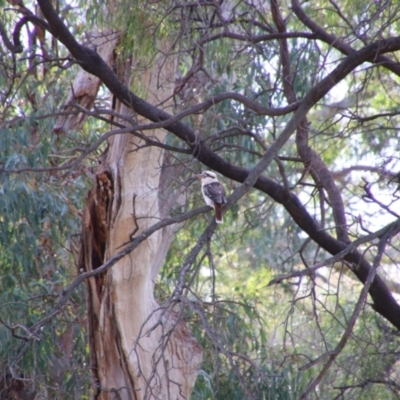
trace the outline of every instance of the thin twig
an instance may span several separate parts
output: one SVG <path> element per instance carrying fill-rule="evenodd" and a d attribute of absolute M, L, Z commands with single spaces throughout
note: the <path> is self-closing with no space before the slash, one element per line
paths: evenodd
<path fill-rule="evenodd" d="M 359 246 L 374 239 L 382 237 L 388 232 L 394 235 L 400 232 L 400 220 L 397 220 L 375 232 L 368 235 L 362 237 L 352 242 L 344 249 L 340 252 L 335 255 L 312 267 L 300 271 L 296 271 L 289 273 L 280 275 L 271 280 L 267 285 L 270 286 L 277 284 L 285 280 L 290 279 L 296 277 L 301 277 L 312 274 L 317 270 L 327 265 L 332 264 L 342 259 L 346 255 L 354 250 Z"/>
<path fill-rule="evenodd" d="M 387 242 L 395 233 L 395 226 L 390 227 L 380 239 L 377 248 L 377 252 L 371 269 L 370 270 L 367 278 L 351 317 L 345 330 L 339 342 L 333 352 L 330 352 L 328 360 L 318 375 L 308 386 L 299 398 L 299 400 L 307 399 L 309 394 L 314 390 L 321 381 L 337 357 L 345 346 L 351 334 L 355 324 L 363 308 L 368 295 L 369 289 L 375 277 L 386 247 Z"/>

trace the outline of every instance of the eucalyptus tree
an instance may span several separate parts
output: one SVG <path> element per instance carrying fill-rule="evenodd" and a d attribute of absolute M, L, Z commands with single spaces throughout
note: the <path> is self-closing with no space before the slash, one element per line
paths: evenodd
<path fill-rule="evenodd" d="M 400 38 L 397 17 L 400 5 L 390 1 L 368 4 L 326 1 L 284 4 L 276 1 L 179 2 L 175 1 L 70 5 L 39 0 L 36 5 L 10 1 L 1 20 L 1 139 L 3 304 L 1 310 L 3 396 L 93 397 L 103 399 L 210 398 L 295 398 L 353 396 L 398 396 L 396 335 L 400 325 L 400 307 L 396 299 L 399 219 L 398 208 L 398 87 Z M 220 173 L 230 195 L 225 210 L 224 224 L 218 227 L 203 205 L 195 173 L 208 168 Z M 84 350 L 85 320 L 89 347 Z"/>

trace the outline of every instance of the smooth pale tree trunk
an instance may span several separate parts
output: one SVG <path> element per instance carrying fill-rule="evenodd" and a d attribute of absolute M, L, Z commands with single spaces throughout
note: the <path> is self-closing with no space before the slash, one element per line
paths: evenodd
<path fill-rule="evenodd" d="M 156 232 L 129 255 L 122 259 L 104 274 L 89 279 L 87 284 L 88 294 L 88 327 L 90 347 L 91 365 L 96 386 L 95 399 L 189 399 L 203 354 L 201 349 L 185 324 L 170 310 L 161 310 L 153 296 L 154 281 L 162 265 L 177 227 L 170 226 Z M 81 272 L 95 270 L 116 253 L 132 238 L 168 215 L 171 205 L 184 202 L 185 196 L 167 188 L 167 180 L 173 178 L 168 169 L 163 169 L 163 150 L 157 147 L 146 147 L 144 142 L 130 134 L 112 136 L 106 155 L 100 160 L 94 181 L 94 186 L 88 194 L 83 219 L 82 242 L 79 266 Z M 146 92 L 146 99 L 154 104 L 162 103 L 164 108 L 170 109 L 176 64 L 174 57 L 156 59 L 147 70 L 135 75 L 129 60 L 118 67 L 120 78 L 128 85 L 140 86 L 142 92 Z M 144 132 L 154 140 L 164 141 L 165 133 L 162 129 Z M 93 81 L 83 74 L 82 81 L 74 81 L 74 87 L 80 87 L 80 93 L 85 93 L 85 83 L 93 85 Z M 120 114 L 132 117 L 131 109 L 117 103 L 115 110 Z M 81 125 L 84 117 L 78 115 L 76 121 L 68 119 L 66 127 Z M 64 132 L 63 121 L 58 121 L 57 131 Z M 88 102 L 93 96 L 93 90 L 87 89 Z M 118 122 L 128 124 L 121 117 Z M 163 51 L 169 51 L 165 42 Z"/>

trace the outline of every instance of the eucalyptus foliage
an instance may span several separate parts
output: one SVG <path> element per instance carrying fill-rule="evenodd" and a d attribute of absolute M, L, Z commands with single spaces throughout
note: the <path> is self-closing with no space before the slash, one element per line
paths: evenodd
<path fill-rule="evenodd" d="M 44 327 L 39 337 L 30 337 L 27 329 L 51 313 L 62 291 L 77 274 L 76 261 L 81 229 L 81 215 L 87 190 L 91 187 L 91 169 L 107 146 L 103 144 L 71 169 L 62 169 L 66 162 L 74 160 L 109 128 L 102 118 L 90 117 L 82 129 L 61 136 L 52 131 L 78 66 L 72 62 L 66 50 L 47 35 L 45 42 L 24 43 L 24 53 L 10 56 L 3 43 L 1 47 L 0 82 L 1 107 L 0 138 L 0 363 L 4 398 L 18 381 L 27 381 L 31 392 L 47 398 L 91 398 L 89 351 L 85 338 L 85 287 L 77 288 L 66 307 Z M 328 354 L 337 344 L 352 314 L 362 286 L 339 261 L 307 277 L 285 280 L 278 285 L 268 286 L 274 276 L 307 268 L 329 256 L 296 225 L 284 208 L 260 191 L 253 190 L 224 216 L 224 221 L 197 260 L 187 279 L 187 297 L 200 304 L 207 318 L 207 327 L 195 312 L 185 310 L 184 316 L 205 353 L 192 399 L 245 399 L 251 392 L 255 399 L 297 399 L 322 368 L 315 360 Z M 176 90 L 176 113 L 225 92 L 237 92 L 264 107 L 283 107 L 289 104 L 284 92 L 279 41 L 235 41 L 228 37 L 210 41 L 208 37 L 228 31 L 250 37 L 276 32 L 269 3 L 232 1 L 235 18 L 221 26 L 215 23 L 217 5 L 162 2 L 123 1 L 111 11 L 100 1 L 85 10 L 62 3 L 58 6 L 76 39 L 85 40 L 84 31 L 106 24 L 122 32 L 117 54 L 120 61 L 134 54 L 134 72 L 140 74 L 155 57 L 161 41 L 172 37 L 171 53 L 179 53 L 177 87 L 184 82 L 182 91 Z M 308 114 L 310 145 L 334 175 L 345 204 L 350 236 L 357 238 L 398 218 L 399 120 L 399 77 L 370 66 L 357 69 Z M 314 398 L 396 399 L 400 384 L 398 331 L 366 304 L 357 321 L 348 342 L 315 391 Z M 289 121 L 290 115 L 265 116 L 235 101 L 221 101 L 202 115 L 192 114 L 183 121 L 198 132 L 204 143 L 230 163 L 252 169 Z M 399 34 L 396 1 L 364 3 L 355 1 L 316 1 L 302 4 L 309 16 L 329 33 L 349 42 L 356 51 L 370 41 Z M 335 236 L 334 216 L 322 192 L 300 160 L 294 139 L 290 139 L 265 174 L 276 182 L 283 182 L 296 194 L 323 229 Z M 286 38 L 294 77 L 292 88 L 299 100 L 344 57 L 329 44 L 303 37 Z M 181 225 L 156 285 L 158 300 L 162 303 L 176 287 L 184 260 L 209 221 L 209 214 Z M 184 165 L 181 180 L 189 189 L 187 209 L 203 204 L 197 187 L 192 182 L 193 172 L 204 168 L 187 150 L 187 144 L 170 133 L 166 141 L 174 163 Z M 382 273 L 396 290 L 399 241 L 396 237 L 382 260 Z M 289 32 L 306 31 L 287 5 L 280 4 Z M 379 197 L 386 208 L 364 196 L 366 183 Z M 97 105 L 111 107 L 112 101 L 102 86 Z M 10 30 L 15 24 L 16 16 L 7 12 L 3 24 Z M 374 259 L 368 243 L 361 248 L 368 260 Z M 229 193 L 238 185 L 221 178 Z M 155 16 L 150 27 L 146 23 L 145 12 Z M 184 80 L 198 62 L 199 69 L 190 79 Z M 132 90 L 141 95 L 140 81 Z"/>

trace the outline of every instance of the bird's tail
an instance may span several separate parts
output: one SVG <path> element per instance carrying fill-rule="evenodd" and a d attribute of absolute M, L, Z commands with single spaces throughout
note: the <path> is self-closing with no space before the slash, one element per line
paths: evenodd
<path fill-rule="evenodd" d="M 216 223 L 220 224 L 223 223 L 222 209 L 221 205 L 218 205 L 216 203 L 214 208 L 215 210 L 215 217 Z"/>

